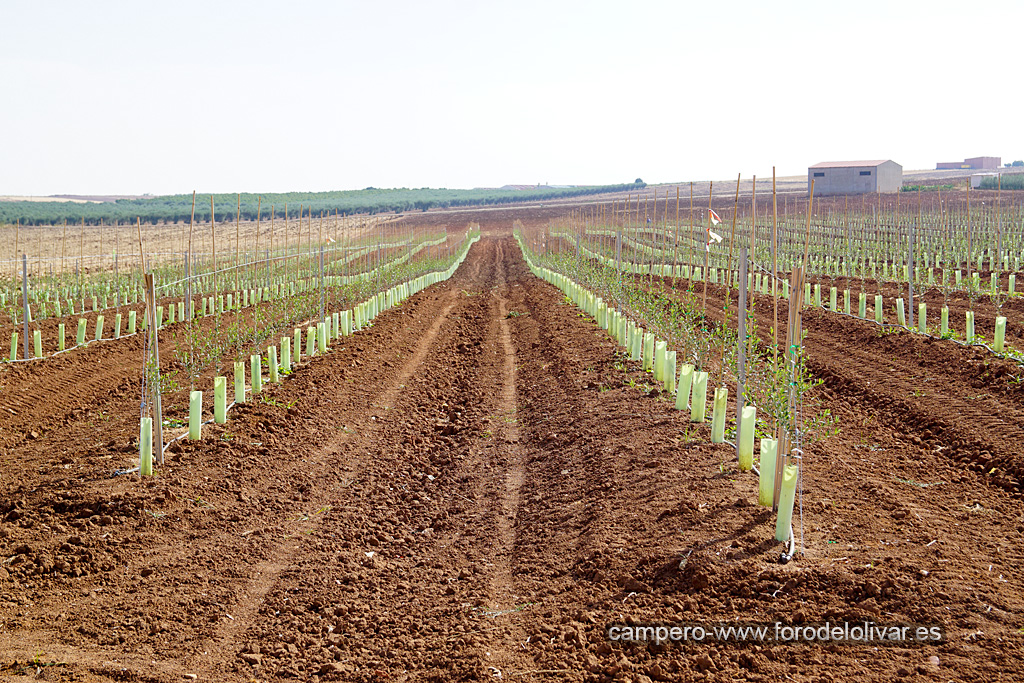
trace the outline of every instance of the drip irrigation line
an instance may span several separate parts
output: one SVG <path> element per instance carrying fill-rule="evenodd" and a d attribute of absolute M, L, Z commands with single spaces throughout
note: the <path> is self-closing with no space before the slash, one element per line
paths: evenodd
<path fill-rule="evenodd" d="M 752 466 L 750 471 L 756 476 L 760 476 L 759 468 Z M 738 448 L 735 443 L 727 440 L 721 442 L 730 446 L 734 449 Z M 737 463 L 738 461 L 738 455 L 737 457 Z"/>
<path fill-rule="evenodd" d="M 249 262 L 216 270 L 210 271 L 173 281 L 163 283 L 155 289 L 164 289 L 179 284 L 192 281 L 201 278 L 220 274 L 232 271 L 250 268 L 259 265 L 279 261 L 294 259 L 294 256 L 279 256 Z"/>
<path fill-rule="evenodd" d="M 65 318 L 77 315 L 87 315 L 90 313 L 102 313 L 113 310 L 120 310 L 126 308 L 130 309 L 134 306 L 145 306 L 145 302 L 129 302 L 125 301 L 119 305 L 107 306 L 100 308 L 87 311 L 83 308 L 80 314 L 70 313 L 67 315 L 55 316 L 46 316 L 42 318 L 35 318 L 30 322 L 36 323 L 42 320 L 48 320 L 60 318 Z M 56 303 L 52 301 L 45 301 L 41 302 L 37 301 L 33 305 L 37 305 L 41 303 Z M 78 297 L 70 297 L 73 299 Z M 59 299 L 55 302 L 59 303 Z M 16 302 L 11 302 L 16 305 Z"/>
<path fill-rule="evenodd" d="M 162 451 L 166 452 L 171 444 L 188 436 L 189 432 L 187 431 L 169 440 L 163 447 Z M 225 418 L 232 407 L 238 405 L 236 401 L 235 401 L 225 407 Z M 201 421 L 200 426 L 215 423 L 215 418 L 213 418 L 202 422 Z"/>
<path fill-rule="evenodd" d="M 135 252 L 122 252 L 118 251 L 108 254 L 94 254 L 73 258 L 74 261 L 83 260 L 108 259 L 114 253 L 119 257 L 131 258 L 140 256 Z M 163 255 L 180 257 L 184 258 L 189 252 L 186 251 L 147 251 L 144 255 Z M 364 246 L 339 246 L 333 251 L 350 252 L 368 248 Z M 30 261 L 42 261 L 61 260 L 59 256 L 28 256 Z M 414 242 L 414 240 L 399 241 L 383 245 L 389 248 L 407 245 Z M 213 252 L 199 251 L 193 251 L 194 258 L 213 256 Z M 9 258 L 0 259 L 0 264 L 20 262 L 20 258 L 15 259 Z M 295 258 L 295 254 L 291 254 L 288 258 Z M 372 249 L 376 249 L 378 245 L 373 245 Z"/>
<path fill-rule="evenodd" d="M 269 259 L 261 260 L 217 270 L 194 275 L 190 278 L 186 278 L 162 284 L 156 287 L 157 290 L 168 288 L 174 285 L 196 280 L 205 277 L 215 275 L 237 269 L 246 268 L 253 265 L 267 263 L 271 261 L 295 257 L 292 256 L 288 257 L 273 257 Z M 107 306 L 89 311 L 82 310 L 83 315 L 90 313 L 101 313 L 112 310 L 132 307 L 141 305 L 145 306 L 144 302 L 140 302 L 128 303 L 126 302 L 120 305 Z M 398 258 L 396 260 L 386 263 L 383 267 L 388 267 L 398 263 Z M 364 274 L 368 274 L 372 271 L 366 271 L 366 273 L 361 273 L 344 277 L 358 277 Z M 204 298 L 211 294 L 223 293 L 221 292 L 212 292 L 208 293 L 200 293 Z M 57 318 L 48 316 L 33 321 L 52 319 Z M 401 257 L 403 262 L 408 260 L 408 255 Z M 71 316 L 76 315 L 71 312 Z"/>
<path fill-rule="evenodd" d="M 119 337 L 109 337 L 105 338 L 88 340 L 79 345 L 72 346 L 60 351 L 56 351 L 51 354 L 38 357 L 24 358 L 19 358 L 12 360 L 8 359 L 0 360 L 0 364 L 7 363 L 17 363 L 33 361 L 44 360 L 88 346 L 95 343 L 129 338 L 142 333 L 140 330 L 136 332 L 123 334 Z"/>

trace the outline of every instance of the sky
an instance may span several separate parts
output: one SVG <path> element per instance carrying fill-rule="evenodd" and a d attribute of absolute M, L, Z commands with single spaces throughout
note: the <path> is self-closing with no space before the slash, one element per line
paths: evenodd
<path fill-rule="evenodd" d="M 821 161 L 891 158 L 910 170 L 975 156 L 1001 156 L 1004 162 L 1024 158 L 1019 119 L 1024 97 L 1017 66 L 1024 1 L 988 0 L 984 3 L 902 0 L 833 2 L 545 1 L 262 1 L 90 2 L 0 0 L 0 195 L 322 191 L 384 187 L 491 187 L 509 184 L 664 183 L 706 179 L 805 174 L 807 166 Z"/>

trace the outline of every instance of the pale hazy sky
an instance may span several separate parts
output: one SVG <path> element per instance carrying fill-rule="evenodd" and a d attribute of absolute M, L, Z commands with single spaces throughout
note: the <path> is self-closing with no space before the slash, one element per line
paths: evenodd
<path fill-rule="evenodd" d="M 1024 0 L 785 2 L 671 1 L 357 2 L 145 2 L 0 0 L 0 195 L 303 191 L 376 187 L 474 187 L 519 183 L 588 184 L 628 182 L 639 176 L 649 183 L 769 175 L 805 174 L 807 165 L 826 160 L 892 158 L 911 170 L 979 154 L 1024 159 L 1020 62 Z"/>

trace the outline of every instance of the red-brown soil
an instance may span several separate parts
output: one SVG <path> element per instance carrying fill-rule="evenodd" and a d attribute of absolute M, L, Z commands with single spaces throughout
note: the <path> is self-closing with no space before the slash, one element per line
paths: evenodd
<path fill-rule="evenodd" d="M 8 368 L 0 376 L 0 431 L 3 435 L 0 505 L 0 675 L 15 680 L 90 681 L 412 680 L 621 681 L 676 680 L 1020 680 L 1024 599 L 1019 580 L 1024 509 L 1020 496 L 1024 399 L 996 361 L 945 342 L 931 342 L 823 313 L 807 315 L 809 362 L 824 382 L 814 399 L 839 417 L 840 434 L 807 450 L 797 558 L 781 565 L 770 511 L 756 506 L 756 477 L 736 471 L 731 447 L 710 445 L 707 425 L 693 426 L 595 324 L 528 271 L 509 233 L 515 210 L 480 213 L 485 236 L 451 280 L 416 295 L 231 413 L 225 426 L 208 425 L 200 442 L 176 442 L 152 479 L 113 473 L 135 465 L 141 349 L 131 339 L 92 346 L 39 368 L 33 386 Z M 796 623 L 851 620 L 939 625 L 947 638 L 941 645 L 703 644 L 625 646 L 607 641 L 605 627 L 611 623 L 757 621 Z"/>

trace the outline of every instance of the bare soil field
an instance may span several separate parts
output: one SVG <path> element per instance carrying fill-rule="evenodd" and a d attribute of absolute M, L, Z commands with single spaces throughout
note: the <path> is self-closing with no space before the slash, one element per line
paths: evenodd
<path fill-rule="evenodd" d="M 202 440 L 175 442 L 153 478 L 119 473 L 136 465 L 142 354 L 139 338 L 105 342 L 38 365 L 0 369 L 0 678 L 18 681 L 634 681 L 1011 681 L 1024 679 L 1024 592 L 1022 588 L 1024 395 L 1017 368 L 945 342 L 878 332 L 874 325 L 817 312 L 806 315 L 808 361 L 822 382 L 813 400 L 838 418 L 840 434 L 807 449 L 796 559 L 783 565 L 770 510 L 757 506 L 757 476 L 737 471 L 732 447 L 710 444 L 709 425 L 693 425 L 609 337 L 551 286 L 531 275 L 511 235 L 512 222 L 546 223 L 551 210 L 505 209 L 409 216 L 420 225 L 480 223 L 484 236 L 450 280 L 419 293 L 320 356 L 305 360 L 291 376 L 231 412 L 226 425 L 207 425 Z M 791 625 L 846 621 L 929 625 L 942 629 L 943 642 L 895 645 L 716 641 L 632 645 L 608 640 L 608 625 L 773 622 Z M 773 318 L 767 301 L 756 309 L 763 339 Z M 725 292 L 710 288 L 708 312 L 721 312 Z M 670 295 L 678 283 L 655 281 Z"/>

